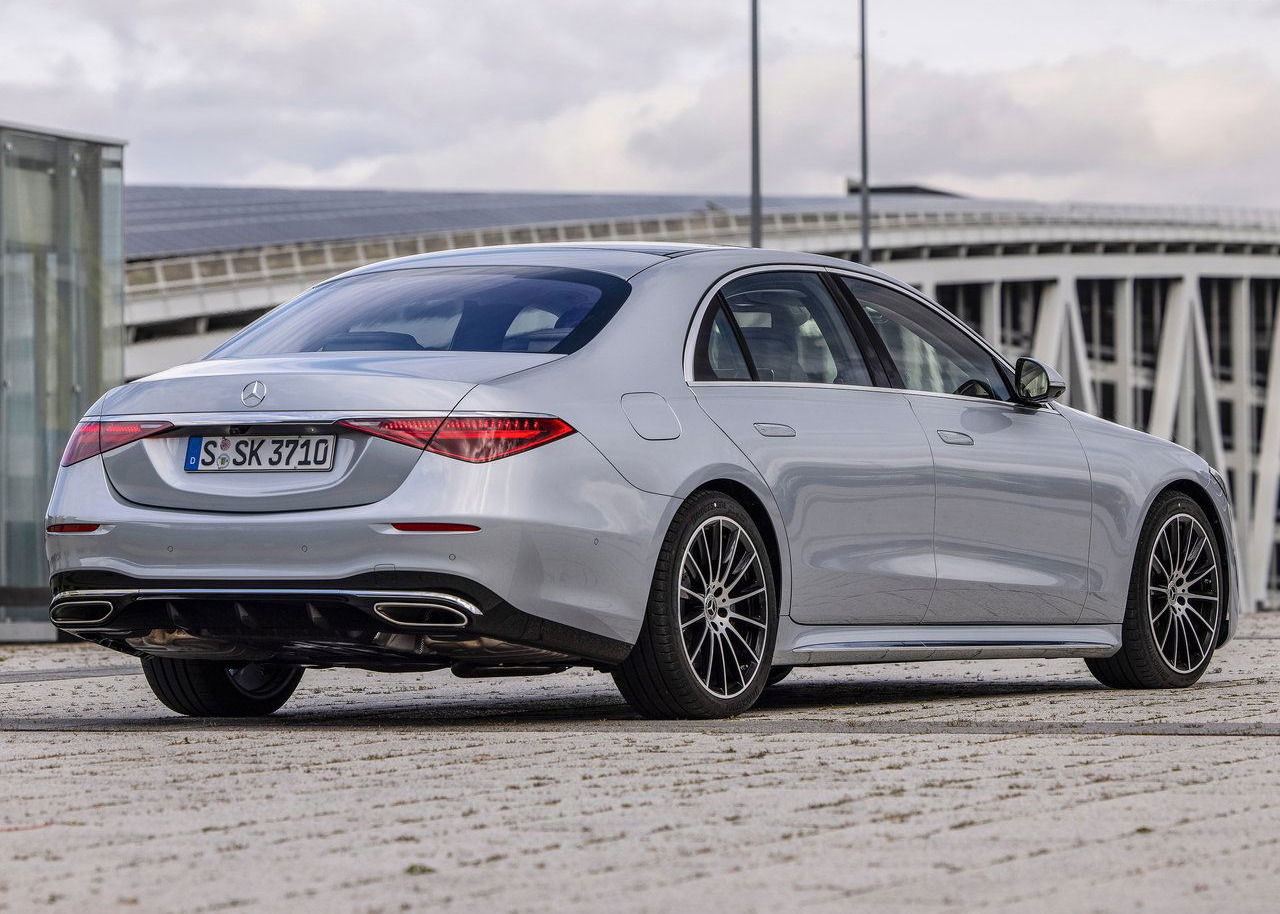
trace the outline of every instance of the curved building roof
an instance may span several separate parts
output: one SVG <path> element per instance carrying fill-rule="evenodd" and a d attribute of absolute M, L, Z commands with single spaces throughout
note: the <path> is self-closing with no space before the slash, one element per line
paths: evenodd
<path fill-rule="evenodd" d="M 136 185 L 125 188 L 126 257 L 133 261 L 292 244 L 621 219 L 739 219 L 748 212 L 748 198 L 736 195 L 406 191 Z M 902 187 L 873 191 L 871 205 L 874 221 L 959 224 L 1074 223 L 1226 229 L 1275 237 L 1280 233 L 1280 211 L 1213 207 L 1135 206 L 1037 202 L 959 197 L 922 188 Z M 818 214 L 844 222 L 857 217 L 860 202 L 856 196 L 779 196 L 764 199 L 765 216 L 783 220 L 788 214 Z"/>
<path fill-rule="evenodd" d="M 208 253 L 284 244 L 606 219 L 724 213 L 746 214 L 750 202 L 746 196 L 724 195 L 503 192 L 459 192 L 132 185 L 125 188 L 126 258 L 133 260 Z M 996 208 L 1042 208 L 1042 204 L 962 198 L 921 188 L 897 187 L 890 192 L 873 192 L 872 203 L 874 212 L 985 210 Z M 765 198 L 765 212 L 816 210 L 857 213 L 858 197 L 787 196 Z"/>

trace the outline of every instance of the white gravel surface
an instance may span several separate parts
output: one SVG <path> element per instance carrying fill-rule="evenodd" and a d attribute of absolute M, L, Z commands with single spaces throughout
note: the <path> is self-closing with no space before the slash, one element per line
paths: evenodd
<path fill-rule="evenodd" d="M 531 679 L 458 680 L 446 673 L 410 675 L 311 670 L 286 709 L 266 721 L 202 722 L 172 716 L 154 701 L 133 659 L 91 646 L 0 646 L 0 912 L 287 910 L 365 912 L 424 910 L 564 912 L 685 911 L 1272 911 L 1280 910 L 1280 692 L 1280 617 L 1253 616 L 1196 689 L 1179 692 L 1115 692 L 1098 687 L 1078 660 L 868 666 L 797 672 L 744 718 L 710 723 L 641 721 L 623 706 L 607 676 L 575 672 Z"/>

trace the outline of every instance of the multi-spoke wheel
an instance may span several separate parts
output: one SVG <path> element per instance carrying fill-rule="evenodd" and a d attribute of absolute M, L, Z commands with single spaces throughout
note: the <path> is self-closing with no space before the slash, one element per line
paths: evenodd
<path fill-rule="evenodd" d="M 660 555 L 643 630 L 631 655 L 614 671 L 614 678 L 627 701 L 643 714 L 653 717 L 720 717 L 739 713 L 752 705 L 767 682 L 776 631 L 776 601 L 772 567 L 761 534 L 747 511 L 736 501 L 720 492 L 707 492 L 693 498 L 677 513 Z"/>
<path fill-rule="evenodd" d="M 1218 626 L 1220 594 L 1217 563 L 1210 535 L 1198 519 L 1189 514 L 1179 513 L 1166 520 L 1157 536 L 1148 567 L 1147 607 L 1154 636 L 1165 661 L 1175 672 L 1187 674 L 1197 670 L 1212 652 Z"/>
<path fill-rule="evenodd" d="M 1212 527 L 1202 508 L 1180 493 L 1169 493 L 1156 501 L 1145 524 L 1134 565 L 1120 651 L 1111 658 L 1090 660 L 1087 664 L 1100 681 L 1114 687 L 1141 688 L 1185 687 L 1197 681 L 1207 667 L 1217 642 L 1226 596 L 1222 561 Z"/>
<path fill-rule="evenodd" d="M 233 667 L 214 661 L 172 659 L 163 657 L 144 657 L 142 663 L 145 676 L 156 697 L 173 711 L 184 715 L 202 717 L 237 717 L 260 716 L 272 713 L 285 703 L 295 690 L 303 671 L 301 667 L 253 663 Z"/>
<path fill-rule="evenodd" d="M 687 543 L 680 567 L 679 592 L 679 618 L 685 655 L 701 682 L 711 694 L 724 699 L 736 697 L 752 682 L 761 664 L 769 660 L 761 655 L 769 626 L 769 604 L 763 566 L 756 547 L 737 520 L 718 514 L 701 523 Z"/>

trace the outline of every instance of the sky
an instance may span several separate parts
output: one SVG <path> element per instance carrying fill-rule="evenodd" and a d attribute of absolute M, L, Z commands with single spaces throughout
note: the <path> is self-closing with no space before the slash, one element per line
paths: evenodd
<path fill-rule="evenodd" d="M 748 0 L 11 0 L 0 0 L 0 119 L 125 138 L 128 182 L 475 190 L 746 192 L 748 179 Z M 1035 199 L 1280 207 L 1280 0 L 868 0 L 872 183 L 920 182 L 967 194 Z M 761 0 L 764 192 L 837 195 L 858 169 L 856 0 Z"/>

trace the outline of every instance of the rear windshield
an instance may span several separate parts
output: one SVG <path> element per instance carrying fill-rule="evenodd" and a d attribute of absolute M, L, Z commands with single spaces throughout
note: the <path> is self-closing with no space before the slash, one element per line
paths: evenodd
<path fill-rule="evenodd" d="M 631 290 L 628 283 L 615 277 L 590 271 L 535 267 L 440 267 L 382 271 L 357 275 L 324 283 L 269 313 L 210 354 L 207 358 L 235 358 L 311 352 L 366 351 L 443 351 L 569 353 L 581 348 L 608 322 Z"/>

